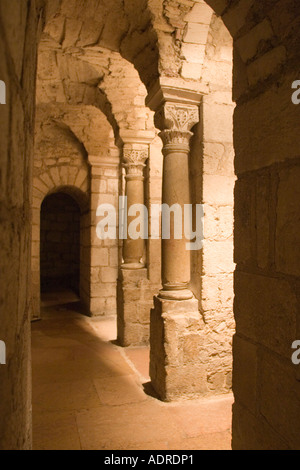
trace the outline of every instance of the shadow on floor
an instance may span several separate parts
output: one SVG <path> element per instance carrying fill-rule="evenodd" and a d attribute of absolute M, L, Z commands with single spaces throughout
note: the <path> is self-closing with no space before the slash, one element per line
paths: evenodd
<path fill-rule="evenodd" d="M 151 397 L 157 399 L 155 400 L 160 400 L 160 398 L 159 396 L 154 389 L 151 382 L 148 382 L 143 384 L 143 387 L 145 394 Z"/>

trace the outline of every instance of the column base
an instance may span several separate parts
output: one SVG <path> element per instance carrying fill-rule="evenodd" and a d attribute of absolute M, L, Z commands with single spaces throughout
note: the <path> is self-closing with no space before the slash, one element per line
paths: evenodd
<path fill-rule="evenodd" d="M 150 330 L 150 313 L 153 306 L 153 299 L 154 295 L 157 291 L 157 285 L 153 286 L 148 279 L 148 273 L 146 268 L 132 269 L 128 269 L 123 267 L 120 271 L 118 282 L 117 304 L 118 308 L 117 322 L 118 336 L 118 344 L 124 347 L 133 346 L 143 346 L 149 344 Z"/>
<path fill-rule="evenodd" d="M 193 293 L 188 289 L 174 290 L 166 290 L 162 289 L 159 293 L 158 297 L 161 299 L 168 300 L 176 300 L 180 301 L 193 299 L 194 297 Z"/>
<path fill-rule="evenodd" d="M 183 398 L 192 398 L 207 394 L 206 365 L 201 356 L 201 348 L 203 340 L 203 328 L 198 308 L 198 302 L 195 298 L 181 301 L 166 300 L 156 297 L 154 299 L 155 307 L 151 312 L 150 335 L 150 373 L 152 386 L 161 399 L 168 402 Z"/>
<path fill-rule="evenodd" d="M 137 270 L 144 269 L 145 267 L 145 265 L 141 263 L 124 263 L 121 267 L 122 271 L 123 269 L 130 270 Z"/>

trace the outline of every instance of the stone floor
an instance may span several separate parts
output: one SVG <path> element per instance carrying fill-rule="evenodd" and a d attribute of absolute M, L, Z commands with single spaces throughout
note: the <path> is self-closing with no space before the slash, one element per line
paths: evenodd
<path fill-rule="evenodd" d="M 33 441 L 35 450 L 196 450 L 226 450 L 231 448 L 231 418 L 232 396 L 226 396 L 215 399 L 205 399 L 166 404 L 153 397 L 148 375 L 149 359 L 149 348 L 122 349 L 115 344 L 116 334 L 116 323 L 115 318 L 90 319 L 80 315 L 78 304 L 69 302 L 76 300 L 73 296 L 57 297 L 50 293 L 44 300 L 42 316 L 43 320 L 32 324 L 33 372 Z"/>

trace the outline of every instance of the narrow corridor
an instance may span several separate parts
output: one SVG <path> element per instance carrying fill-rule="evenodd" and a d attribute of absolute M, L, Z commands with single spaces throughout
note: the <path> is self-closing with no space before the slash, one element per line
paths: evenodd
<path fill-rule="evenodd" d="M 77 312 L 76 298 L 68 293 L 63 297 L 59 297 L 60 305 L 55 305 L 59 301 L 55 294 L 48 294 L 42 312 L 42 321 L 32 324 L 33 364 L 33 444 L 35 450 L 175 450 L 214 449 L 218 450 L 231 448 L 231 418 L 232 396 L 203 400 L 183 401 L 170 404 L 163 403 L 152 397 L 148 374 L 149 358 L 149 348 L 131 348 L 123 349 L 114 344 L 116 336 L 115 318 L 87 318 Z"/>

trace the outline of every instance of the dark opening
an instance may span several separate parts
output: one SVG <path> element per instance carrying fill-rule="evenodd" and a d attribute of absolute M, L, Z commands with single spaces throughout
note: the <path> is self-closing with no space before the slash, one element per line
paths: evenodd
<path fill-rule="evenodd" d="M 66 194 L 62 193 L 56 193 L 45 198 L 41 208 L 41 292 L 44 293 L 56 290 L 70 289 L 79 296 L 80 268 L 80 210 L 78 205 L 73 198 Z"/>

